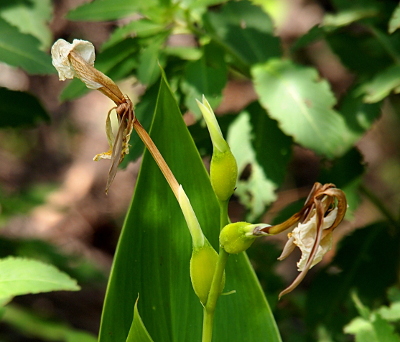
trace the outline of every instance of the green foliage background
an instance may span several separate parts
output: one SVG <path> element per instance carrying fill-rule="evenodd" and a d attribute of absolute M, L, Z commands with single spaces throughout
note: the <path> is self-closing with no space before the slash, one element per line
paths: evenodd
<path fill-rule="evenodd" d="M 236 158 L 241 174 L 235 198 L 244 207 L 243 214 L 234 213 L 234 218 L 260 221 L 277 197 L 277 192 L 303 185 L 292 170 L 301 150 L 314 155 L 315 173 L 308 177 L 307 188 L 315 181 L 332 182 L 345 191 L 349 201 L 349 221 L 353 218 L 363 197 L 380 213 L 379 218 L 340 240 L 333 258 L 310 275 L 305 285 L 277 303 L 276 294 L 285 284 L 274 271 L 279 253 L 270 241 L 259 242 L 249 252 L 284 341 L 349 341 L 353 333 L 358 341 L 379 340 L 397 333 L 396 318 L 389 319 L 379 309 L 397 299 L 387 294 L 398 286 L 399 206 L 398 185 L 399 155 L 393 157 L 391 174 L 392 198 L 386 198 L 375 188 L 371 191 L 365 175 L 369 170 L 356 144 L 380 117 L 382 110 L 392 111 L 398 123 L 398 93 L 400 89 L 400 8 L 397 1 L 359 0 L 314 2 L 326 11 L 320 24 L 289 41 L 276 34 L 289 10 L 278 1 L 240 1 L 96 0 L 71 10 L 67 15 L 67 20 L 82 22 L 115 21 L 138 14 L 137 19 L 122 21 L 101 44 L 95 66 L 117 81 L 132 77 L 146 88 L 136 107 L 137 116 L 145 128 L 153 132 L 156 143 L 165 154 L 178 152 L 182 160 L 170 159 L 198 212 L 203 228 L 211 242 L 218 247 L 212 221 L 217 216 L 203 167 L 184 168 L 185 160 L 191 167 L 200 161 L 191 139 L 204 158 L 211 154 L 211 145 L 194 100 L 204 94 L 215 109 L 223 99 L 223 90 L 231 81 L 250 81 L 258 98 L 231 115 L 219 117 L 221 126 Z M 165 340 L 182 341 L 186 338 L 169 318 L 186 314 L 175 307 L 159 314 L 165 318 L 154 322 L 146 307 L 152 307 L 150 292 L 161 302 L 167 298 L 169 304 L 179 301 L 168 278 L 178 279 L 179 286 L 189 282 L 188 269 L 184 272 L 190 253 L 190 240 L 176 206 L 166 188 L 157 196 L 162 180 L 149 157 L 145 155 L 136 193 L 118 246 L 102 323 L 102 332 L 109 325 L 122 324 L 121 340 L 126 339 L 131 323 L 135 302 L 139 291 L 138 309 L 155 342 L 164 339 L 160 331 L 169 331 Z M 48 25 L 54 4 L 50 0 L 8 1 L 0 3 L 0 60 L 29 74 L 55 77 L 48 51 L 52 41 L 52 33 Z M 48 122 L 50 116 L 41 101 L 32 94 L 1 87 L 0 92 L 0 128 L 5 131 L 21 130 Z M 324 76 L 318 58 L 309 55 L 319 47 L 328 50 L 350 77 L 347 85 L 337 90 L 330 77 Z M 35 196 L 37 188 L 31 187 L 27 194 L 13 197 L 0 193 L 2 221 L 39 203 L 44 195 Z M 151 287 L 147 286 L 155 277 L 143 264 L 135 265 L 131 260 L 157 260 L 165 257 L 173 264 L 174 252 L 179 254 L 177 272 L 173 277 L 162 272 Z M 245 256 L 239 256 L 237 260 L 230 260 L 232 289 L 249 288 L 258 292 L 254 281 L 239 283 L 241 272 L 252 278 Z M 196 122 L 189 127 L 190 136 L 175 130 L 179 121 L 161 122 L 171 110 L 174 114 L 192 112 Z M 60 97 L 63 101 L 71 101 L 89 92 L 78 79 L 66 85 Z M 162 228 L 149 240 L 145 214 L 153 212 L 160 207 L 154 218 Z M 143 146 L 133 133 L 132 150 L 124 164 L 136 160 L 143 152 Z M 180 222 L 170 241 L 178 250 L 157 248 L 176 222 Z M 221 297 L 221 314 L 231 315 L 234 309 L 225 306 L 232 296 Z M 173 45 L 171 37 L 190 36 L 189 45 Z M 295 209 L 289 207 L 278 212 L 277 221 L 289 216 Z M 250 327 L 236 330 L 219 323 L 232 333 L 230 341 Z M 369 324 L 366 332 L 353 321 L 358 317 Z M 258 311 L 269 317 L 269 306 L 263 304 Z M 109 307 L 121 303 L 127 304 L 120 312 Z M 196 298 L 192 298 L 185 300 L 188 306 L 195 305 Z M 9 322 L 18 322 L 22 316 L 10 316 Z M 88 38 L 83 35 L 63 38 Z M 137 224 L 139 231 L 129 230 Z M 132 243 L 139 238 L 140 247 Z M 166 71 L 164 80 L 160 66 Z M 186 155 L 185 146 L 192 151 Z"/>

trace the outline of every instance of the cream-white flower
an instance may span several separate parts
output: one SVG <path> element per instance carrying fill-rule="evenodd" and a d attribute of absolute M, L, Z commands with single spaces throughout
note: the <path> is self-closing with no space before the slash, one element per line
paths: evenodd
<path fill-rule="evenodd" d="M 95 89 L 100 91 L 116 103 L 117 106 L 126 103 L 124 96 L 116 84 L 107 76 L 94 67 L 95 53 L 93 44 L 87 41 L 75 39 L 72 44 L 62 39 L 58 39 L 53 45 L 51 50 L 52 58 L 52 62 L 54 66 L 58 71 L 60 80 L 70 79 L 76 77 L 82 80 L 89 89 Z"/>
<path fill-rule="evenodd" d="M 84 40 L 74 39 L 72 44 L 62 39 L 58 39 L 53 45 L 51 51 L 52 59 L 52 63 L 58 72 L 60 81 L 62 81 L 76 77 L 81 78 L 89 89 L 100 89 L 103 85 L 84 75 L 77 73 L 72 64 L 70 59 L 71 52 L 75 52 L 88 64 L 93 67 L 95 59 L 95 50 L 93 45 L 91 42 Z"/>
<path fill-rule="evenodd" d="M 111 159 L 111 163 L 106 188 L 107 192 L 116 174 L 118 166 L 129 152 L 129 141 L 135 118 L 132 103 L 128 97 L 124 96 L 116 84 L 107 76 L 94 67 L 95 55 L 95 50 L 93 44 L 87 41 L 75 39 L 72 44 L 62 39 L 58 39 L 53 45 L 51 50 L 52 58 L 52 62 L 59 75 L 59 79 L 63 81 L 69 79 L 76 77 L 82 80 L 88 88 L 98 90 L 111 99 L 117 105 L 108 112 L 106 123 L 106 133 L 110 148 L 107 152 L 97 154 L 93 160 L 107 159 Z M 111 112 L 115 109 L 119 125 L 115 138 L 112 131 L 110 118 Z"/>
<path fill-rule="evenodd" d="M 293 238 L 293 243 L 300 249 L 302 254 L 300 259 L 297 264 L 298 271 L 302 271 L 304 270 L 308 259 L 312 251 L 317 233 L 317 218 L 314 210 L 314 214 L 308 222 L 304 223 L 299 223 L 297 227 L 293 229 L 292 233 L 290 233 Z M 332 248 L 332 231 L 326 234 L 322 238 L 312 262 L 310 268 L 320 262 L 325 254 Z M 331 227 L 336 219 L 338 210 L 335 208 L 325 217 L 323 219 L 322 229 L 327 229 Z"/>

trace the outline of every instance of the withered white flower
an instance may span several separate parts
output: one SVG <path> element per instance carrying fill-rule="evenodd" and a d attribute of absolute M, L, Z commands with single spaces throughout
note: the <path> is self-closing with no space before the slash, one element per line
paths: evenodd
<path fill-rule="evenodd" d="M 293 238 L 293 243 L 300 249 L 302 254 L 300 259 L 297 264 L 298 271 L 304 271 L 308 258 L 311 253 L 317 233 L 317 218 L 314 210 L 314 214 L 308 222 L 304 223 L 299 223 L 297 227 L 290 233 Z M 319 245 L 312 262 L 310 268 L 320 262 L 325 254 L 332 248 L 332 231 L 330 231 L 324 235 L 324 231 Z M 337 216 L 337 208 L 334 208 L 323 220 L 322 229 L 329 229 L 333 224 Z"/>
<path fill-rule="evenodd" d="M 344 192 L 336 188 L 334 184 L 325 184 L 325 185 L 316 182 L 308 197 L 303 208 L 297 213 L 284 222 L 278 225 L 266 227 L 252 233 L 256 235 L 271 235 L 279 233 L 286 230 L 292 230 L 288 235 L 288 240 L 281 255 L 278 259 L 283 260 L 297 247 L 300 249 L 302 254 L 297 266 L 300 273 L 289 287 L 280 293 L 279 297 L 292 291 L 300 283 L 307 273 L 309 269 L 322 260 L 323 256 L 332 248 L 332 233 L 342 220 L 347 210 L 347 202 Z"/>
<path fill-rule="evenodd" d="M 132 104 L 129 98 L 124 96 L 116 84 L 107 76 L 94 67 L 95 55 L 95 50 L 92 43 L 84 40 L 75 39 L 72 44 L 62 39 L 58 39 L 53 45 L 51 50 L 52 58 L 52 63 L 57 70 L 61 81 L 76 77 L 82 80 L 89 89 L 95 89 L 100 91 L 114 101 L 117 106 L 111 109 L 108 113 L 106 121 L 106 131 L 108 142 L 110 147 L 109 151 L 98 154 L 94 157 L 94 160 L 107 159 L 112 159 L 107 182 L 106 190 L 107 192 L 116 174 L 118 166 L 129 152 L 129 141 L 132 130 L 135 117 Z M 112 131 L 110 117 L 111 113 L 115 108 L 119 124 L 118 132 L 114 138 Z"/>
<path fill-rule="evenodd" d="M 94 47 L 92 43 L 84 40 L 74 39 L 72 44 L 68 42 L 63 39 L 58 39 L 53 45 L 51 49 L 52 59 L 52 63 L 58 72 L 60 80 L 63 81 L 67 79 L 71 79 L 75 77 L 79 77 L 76 72 L 71 63 L 69 55 L 72 51 L 76 51 L 83 59 L 88 64 L 93 67 L 95 59 L 95 51 Z M 103 86 L 99 83 L 93 82 L 89 78 L 88 83 L 84 81 L 88 88 L 93 89 L 97 89 Z"/>
<path fill-rule="evenodd" d="M 94 68 L 95 52 L 93 44 L 87 41 L 75 39 L 72 44 L 62 39 L 58 39 L 53 45 L 51 50 L 52 58 L 52 62 L 54 66 L 58 71 L 60 80 L 71 79 L 75 77 L 80 78 L 86 85 L 90 89 L 97 89 L 106 95 L 118 105 L 122 103 L 126 102 L 124 96 L 116 84 L 106 75 Z"/>

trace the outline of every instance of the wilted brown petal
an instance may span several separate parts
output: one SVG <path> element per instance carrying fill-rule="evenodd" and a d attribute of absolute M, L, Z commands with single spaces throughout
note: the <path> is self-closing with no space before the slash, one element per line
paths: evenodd
<path fill-rule="evenodd" d="M 133 127 L 133 123 L 135 119 L 131 101 L 126 97 L 126 102 L 119 105 L 116 109 L 118 118 L 120 125 L 112 146 L 111 163 L 109 171 L 108 176 L 106 187 L 106 194 L 114 179 L 118 169 L 118 165 L 124 160 L 125 155 L 129 153 L 129 143 L 130 137 Z"/>
<path fill-rule="evenodd" d="M 278 260 L 283 260 L 292 253 L 296 246 L 293 241 L 295 241 L 294 240 L 293 236 L 287 236 L 289 237 L 287 242 L 285 245 L 283 250 L 281 254 L 278 258 Z"/>
<path fill-rule="evenodd" d="M 119 105 L 125 102 L 125 98 L 120 90 L 116 84 L 107 76 L 89 64 L 84 60 L 80 54 L 72 50 L 70 53 L 69 59 L 76 73 L 77 77 L 81 79 L 85 83 L 88 88 L 92 89 L 96 89 L 100 91 L 108 97 L 118 105 Z"/>
<path fill-rule="evenodd" d="M 87 41 L 79 40 L 74 40 L 72 44 L 62 39 L 58 39 L 53 45 L 51 50 L 53 63 L 59 74 L 60 81 L 76 77 L 80 78 L 86 85 L 89 89 L 96 89 L 103 93 L 116 103 L 117 107 L 111 109 L 108 113 L 106 121 L 106 129 L 107 139 L 110 147 L 109 151 L 96 155 L 93 160 L 107 159 L 111 159 L 111 163 L 106 188 L 107 192 L 116 174 L 118 166 L 129 152 L 129 142 L 134 123 L 134 113 L 132 104 L 129 98 L 124 96 L 116 84 L 107 76 L 95 68 L 94 69 L 95 53 L 93 44 Z M 111 113 L 115 108 L 119 124 L 118 132 L 115 137 L 113 136 L 110 117 Z"/>
<path fill-rule="evenodd" d="M 323 207 L 320 201 L 316 201 L 315 205 L 316 215 L 316 234 L 313 246 L 307 260 L 307 262 L 304 268 L 290 285 L 284 290 L 279 294 L 279 298 L 288 293 L 294 290 L 300 283 L 303 280 L 311 266 L 321 241 L 322 235 L 322 228 L 324 212 L 323 211 Z"/>
<path fill-rule="evenodd" d="M 288 236 L 288 240 L 281 255 L 278 259 L 283 260 L 294 250 L 296 246 L 300 248 L 302 252 L 302 256 L 298 264 L 300 273 L 289 287 L 280 293 L 279 297 L 290 292 L 297 287 L 304 278 L 310 268 L 322 259 L 323 254 L 330 250 L 331 233 L 341 222 L 347 210 L 347 202 L 344 192 L 337 188 L 331 183 L 323 185 L 319 183 L 315 183 L 301 210 L 286 221 L 278 225 L 267 227 L 256 232 L 256 235 L 271 234 L 276 234 L 286 230 L 293 231 Z M 323 247 L 320 243 L 323 242 Z"/>

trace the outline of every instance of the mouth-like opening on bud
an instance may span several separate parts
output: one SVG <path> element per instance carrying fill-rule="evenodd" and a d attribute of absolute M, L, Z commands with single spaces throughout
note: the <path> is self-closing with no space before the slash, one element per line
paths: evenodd
<path fill-rule="evenodd" d="M 263 224 L 254 224 L 254 229 L 246 234 L 247 235 L 262 236 L 266 236 L 270 235 L 263 230 L 269 227 L 271 227 L 271 225 L 262 223 Z"/>

